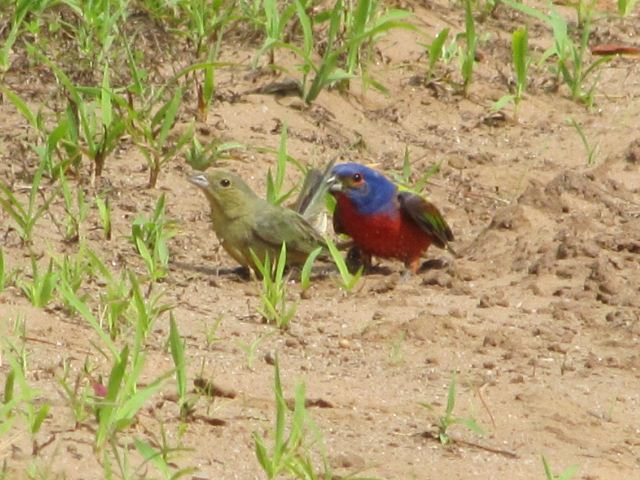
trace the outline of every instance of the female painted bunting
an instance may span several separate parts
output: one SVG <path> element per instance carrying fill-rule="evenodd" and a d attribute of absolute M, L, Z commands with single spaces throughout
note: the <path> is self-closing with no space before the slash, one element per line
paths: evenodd
<path fill-rule="evenodd" d="M 406 268 L 414 273 L 418 271 L 420 258 L 431 244 L 453 251 L 447 243 L 454 238 L 450 228 L 439 211 L 434 205 L 418 195 L 405 191 L 399 191 L 397 186 L 379 172 L 357 163 L 345 163 L 334 166 L 329 181 L 329 190 L 337 200 L 333 218 L 334 230 L 338 233 L 344 233 L 351 237 L 355 246 L 359 249 L 366 267 L 370 266 L 371 256 L 402 260 Z"/>
<path fill-rule="evenodd" d="M 213 169 L 205 173 L 196 171 L 188 180 L 203 191 L 209 203 L 213 229 L 220 240 L 224 249 L 241 265 L 251 267 L 258 273 L 250 251 L 252 250 L 259 259 L 263 260 L 267 252 L 272 260 L 278 257 L 283 241 L 287 247 L 287 265 L 298 265 L 304 263 L 309 254 L 319 246 L 325 246 L 323 237 L 309 224 L 305 218 L 295 211 L 284 207 L 274 205 L 257 196 L 239 176 L 225 170 Z"/>

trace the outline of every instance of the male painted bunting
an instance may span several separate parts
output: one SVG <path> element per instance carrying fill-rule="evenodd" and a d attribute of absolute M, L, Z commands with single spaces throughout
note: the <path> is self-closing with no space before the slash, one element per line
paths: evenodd
<path fill-rule="evenodd" d="M 420 258 L 431 244 L 453 251 L 447 243 L 454 238 L 451 230 L 437 208 L 422 197 L 406 191 L 399 191 L 397 186 L 379 172 L 357 163 L 345 163 L 334 166 L 329 181 L 329 190 L 337 200 L 333 218 L 334 231 L 349 235 L 360 252 L 365 265 L 370 266 L 372 256 L 402 260 L 406 268 L 414 273 L 418 271 Z"/>
<path fill-rule="evenodd" d="M 287 247 L 287 265 L 298 265 L 304 263 L 308 255 L 319 246 L 324 246 L 324 239 L 307 221 L 304 217 L 295 211 L 284 207 L 274 205 L 257 196 L 239 176 L 225 170 L 213 169 L 206 172 L 195 172 L 188 180 L 203 191 L 209 203 L 213 228 L 225 250 L 241 265 L 251 267 L 258 273 L 250 249 L 262 262 L 267 252 L 272 260 L 278 257 L 283 241 Z"/>

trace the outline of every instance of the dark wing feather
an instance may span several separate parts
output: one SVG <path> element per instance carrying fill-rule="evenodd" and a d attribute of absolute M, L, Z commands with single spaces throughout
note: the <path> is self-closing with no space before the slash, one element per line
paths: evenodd
<path fill-rule="evenodd" d="M 437 207 L 420 196 L 414 194 L 409 192 L 404 191 L 397 194 L 397 197 L 402 211 L 409 215 L 423 231 L 432 236 L 434 244 L 439 247 L 453 251 L 447 242 L 454 240 L 453 233 L 440 212 Z"/>

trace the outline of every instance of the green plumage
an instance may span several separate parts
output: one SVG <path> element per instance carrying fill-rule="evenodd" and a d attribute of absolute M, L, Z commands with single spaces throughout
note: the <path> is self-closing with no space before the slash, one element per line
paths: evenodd
<path fill-rule="evenodd" d="M 308 255 L 319 246 L 324 246 L 324 239 L 299 213 L 284 207 L 273 205 L 256 195 L 240 177 L 228 171 L 215 169 L 206 173 L 196 172 L 188 179 L 203 191 L 210 205 L 212 226 L 224 249 L 241 265 L 250 267 L 257 271 L 251 253 L 251 249 L 263 261 L 267 253 L 272 260 L 278 257 L 283 241 L 287 247 L 287 265 L 298 265 L 303 264 Z"/>

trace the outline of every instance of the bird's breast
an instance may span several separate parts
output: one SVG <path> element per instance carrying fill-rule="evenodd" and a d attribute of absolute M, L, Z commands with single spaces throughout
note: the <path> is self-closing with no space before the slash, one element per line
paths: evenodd
<path fill-rule="evenodd" d="M 356 245 L 366 253 L 384 258 L 394 258 L 405 260 L 419 257 L 430 245 L 432 239 L 395 205 L 385 211 L 374 214 L 361 214 L 346 196 L 341 195 L 337 199 L 337 205 L 334 214 L 338 217 L 338 221 L 345 233 L 351 237 Z"/>

